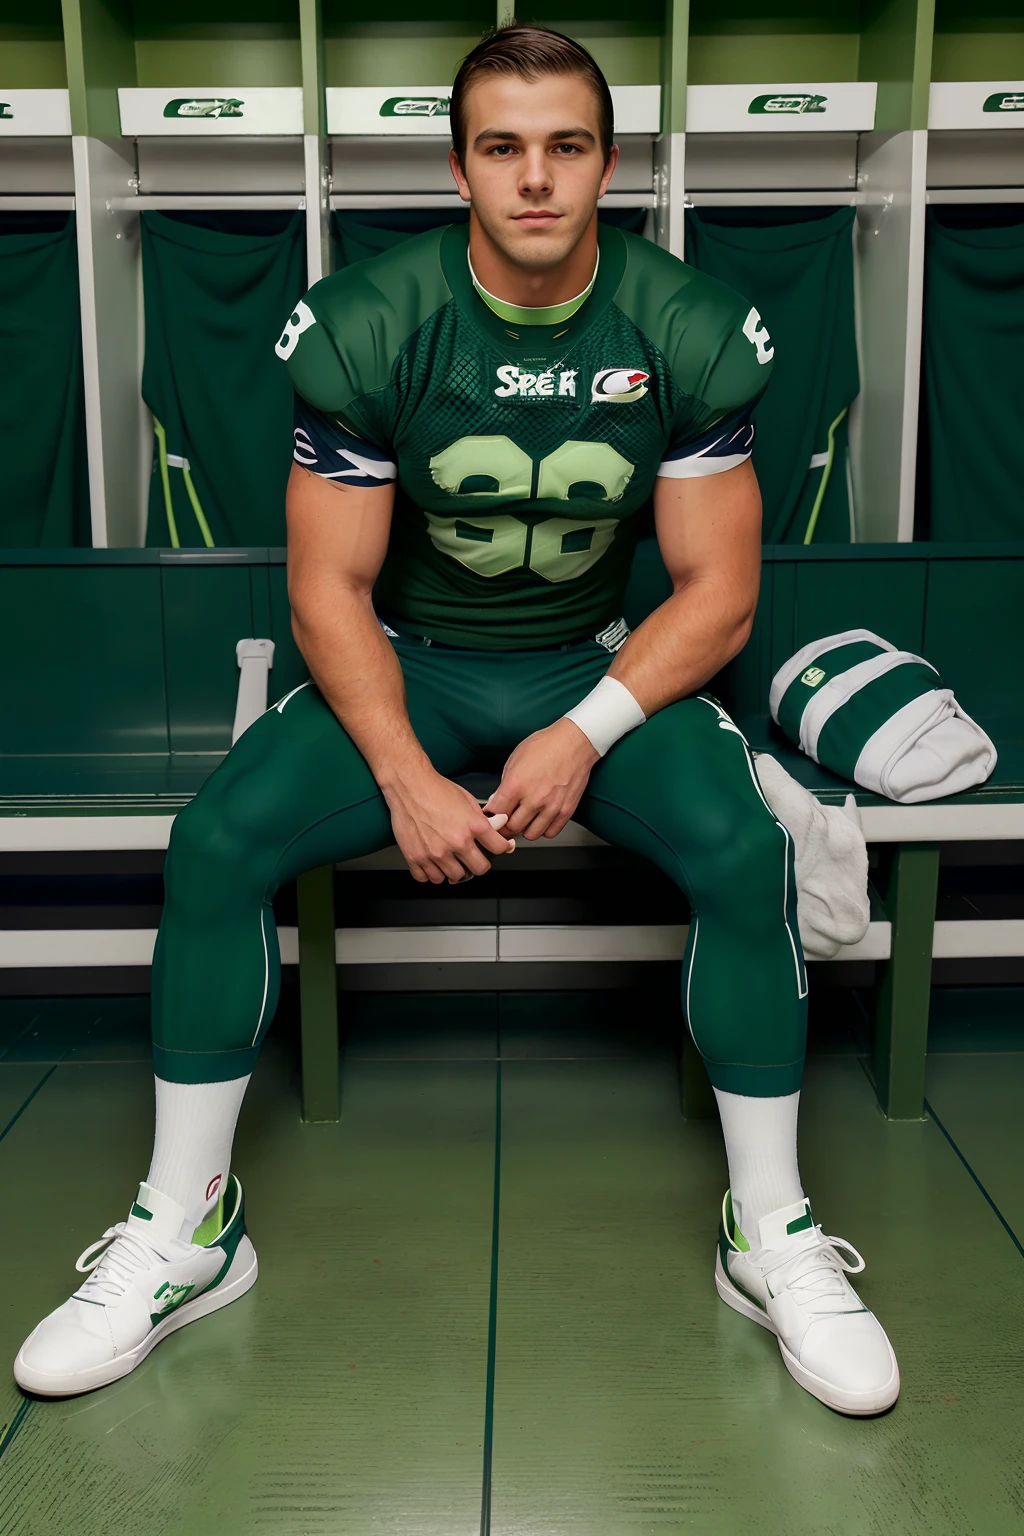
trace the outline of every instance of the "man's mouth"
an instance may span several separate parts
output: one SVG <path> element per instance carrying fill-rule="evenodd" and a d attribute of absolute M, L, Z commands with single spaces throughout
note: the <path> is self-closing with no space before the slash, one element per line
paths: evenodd
<path fill-rule="evenodd" d="M 547 209 L 531 209 L 513 217 L 515 222 L 540 227 L 552 225 L 560 219 L 561 215 Z"/>

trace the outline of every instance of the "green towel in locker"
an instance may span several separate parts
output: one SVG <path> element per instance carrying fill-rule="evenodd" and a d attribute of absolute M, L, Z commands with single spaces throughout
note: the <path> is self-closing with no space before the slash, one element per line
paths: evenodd
<path fill-rule="evenodd" d="M 753 457 L 764 501 L 763 535 L 764 543 L 850 543 L 850 511 L 847 476 L 847 410 L 860 390 L 855 335 L 852 237 L 855 209 L 843 207 L 823 217 L 809 215 L 788 210 L 687 211 L 686 260 L 737 289 L 758 311 L 775 347 L 772 383 L 754 414 L 757 429 Z"/>
<path fill-rule="evenodd" d="M 222 227 L 208 228 L 194 215 L 187 221 L 151 211 L 141 215 L 146 342 L 142 394 L 154 417 L 156 438 L 147 530 L 148 546 L 205 546 L 284 545 L 285 537 L 284 495 L 291 464 L 293 391 L 274 353 L 282 319 L 305 290 L 304 222 L 302 213 L 262 220 L 270 227 L 248 233 L 262 221 L 243 215 L 210 219 Z"/>
<path fill-rule="evenodd" d="M 924 315 L 924 415 L 930 488 L 922 487 L 922 500 L 930 504 L 921 536 L 934 540 L 1011 540 L 1024 538 L 1024 368 L 1024 212 L 1015 209 L 1016 224 L 991 219 L 994 227 L 949 227 L 950 210 L 928 209 Z"/>
<path fill-rule="evenodd" d="M 375 210 L 363 212 L 334 212 L 332 219 L 332 233 L 334 245 L 334 265 L 336 270 L 383 253 L 413 236 L 450 223 L 465 223 L 468 219 L 468 211 L 437 209 L 412 209 L 408 210 Z"/>
<path fill-rule="evenodd" d="M 75 220 L 73 214 L 0 219 L 0 355 L 4 364 L 0 380 L 0 547 L 64 547 L 91 544 Z M 44 226 L 24 231 L 25 222 Z"/>

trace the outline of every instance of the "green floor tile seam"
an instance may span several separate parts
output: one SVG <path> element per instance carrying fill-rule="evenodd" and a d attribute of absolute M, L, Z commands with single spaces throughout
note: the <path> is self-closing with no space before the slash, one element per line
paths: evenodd
<path fill-rule="evenodd" d="M 6 1453 L 24 1422 L 27 1415 L 34 1403 L 35 1399 L 24 1397 L 9 1424 L 0 1427 L 0 1459 Z"/>
<path fill-rule="evenodd" d="M 16 1048 L 29 1032 L 37 1021 L 38 1023 L 39 1015 L 37 1011 L 30 1018 L 24 1027 L 14 1039 L 2 1050 L 0 1050 L 0 1063 L 2 1063 L 12 1050 Z"/>
<path fill-rule="evenodd" d="M 5 1138 L 57 1068 L 58 1063 L 54 1063 L 36 1085 L 15 1113 L 0 1132 L 0 1143 Z"/>
<path fill-rule="evenodd" d="M 496 1060 L 495 1105 L 494 1179 L 487 1353 L 480 1536 L 490 1536 L 491 1514 L 494 1402 L 500 1221 L 502 1072 L 499 1038 L 497 1047 L 499 1054 Z"/>
<path fill-rule="evenodd" d="M 958 1158 L 1014 1245 L 1020 1257 L 1024 1260 L 1024 1247 L 1014 1231 L 952 1136 L 936 1113 L 929 1101 L 925 1098 L 924 1105 L 926 1111 Z"/>

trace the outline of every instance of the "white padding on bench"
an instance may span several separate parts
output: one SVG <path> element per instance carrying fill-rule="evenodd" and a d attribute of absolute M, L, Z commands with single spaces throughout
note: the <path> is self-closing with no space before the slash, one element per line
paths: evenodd
<path fill-rule="evenodd" d="M 153 850 L 167 848 L 174 812 L 161 812 L 150 815 L 76 815 L 22 814 L 0 817 L 0 852 Z M 1018 804 L 898 805 L 859 808 L 867 843 L 1024 840 L 1024 801 Z M 606 846 L 603 841 L 571 821 L 556 838 L 520 844 L 527 849 Z M 344 869 L 402 869 L 406 865 L 397 847 L 342 863 Z"/>
<path fill-rule="evenodd" d="M 687 941 L 688 925 L 502 925 L 499 931 L 499 954 L 503 962 L 563 961 L 597 962 L 602 961 L 655 961 L 682 958 Z"/>
<path fill-rule="evenodd" d="M 944 920 L 936 921 L 933 945 L 933 958 L 986 958 L 1015 957 L 1024 955 L 1024 919 L 979 919 L 962 921 Z"/>
<path fill-rule="evenodd" d="M 504 925 L 352 928 L 336 930 L 336 959 L 341 965 L 492 962 L 635 962 L 679 960 L 685 951 L 688 925 Z M 141 929 L 6 930 L 0 933 L 0 969 L 150 966 L 157 930 Z M 842 948 L 836 960 L 886 959 L 890 951 L 890 924 L 881 920 L 872 924 L 862 942 Z M 942 925 L 954 929 L 1020 929 L 1016 939 L 1005 936 L 1002 943 L 1018 943 L 1020 948 L 960 948 L 950 954 L 1024 954 L 1024 924 L 977 922 Z M 293 925 L 278 928 L 282 964 L 297 964 L 299 956 L 298 931 Z"/>
<path fill-rule="evenodd" d="M 1024 801 L 1019 803 L 999 804 L 974 803 L 949 805 L 939 802 L 911 805 L 861 806 L 860 811 L 866 842 L 921 842 L 1011 840 L 1024 838 Z"/>
<path fill-rule="evenodd" d="M 0 817 L 0 852 L 167 850 L 175 812 L 148 815 L 78 815 L 60 816 L 36 815 Z"/>

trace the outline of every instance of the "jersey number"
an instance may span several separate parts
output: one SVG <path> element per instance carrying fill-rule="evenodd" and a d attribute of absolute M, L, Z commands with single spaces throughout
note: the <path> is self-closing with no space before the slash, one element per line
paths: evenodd
<path fill-rule="evenodd" d="M 596 499 L 611 501 L 620 499 L 635 468 L 607 443 L 568 440 L 538 464 L 537 485 L 533 492 L 533 459 L 506 436 L 464 437 L 430 460 L 431 476 L 440 488 L 452 494 L 528 498 L 532 493 L 538 498 L 569 500 L 573 486 Z M 619 519 L 550 518 L 532 528 L 511 515 L 465 518 L 426 513 L 433 545 L 480 576 L 492 577 L 526 566 L 550 582 L 576 579 L 592 567 L 611 546 Z"/>

